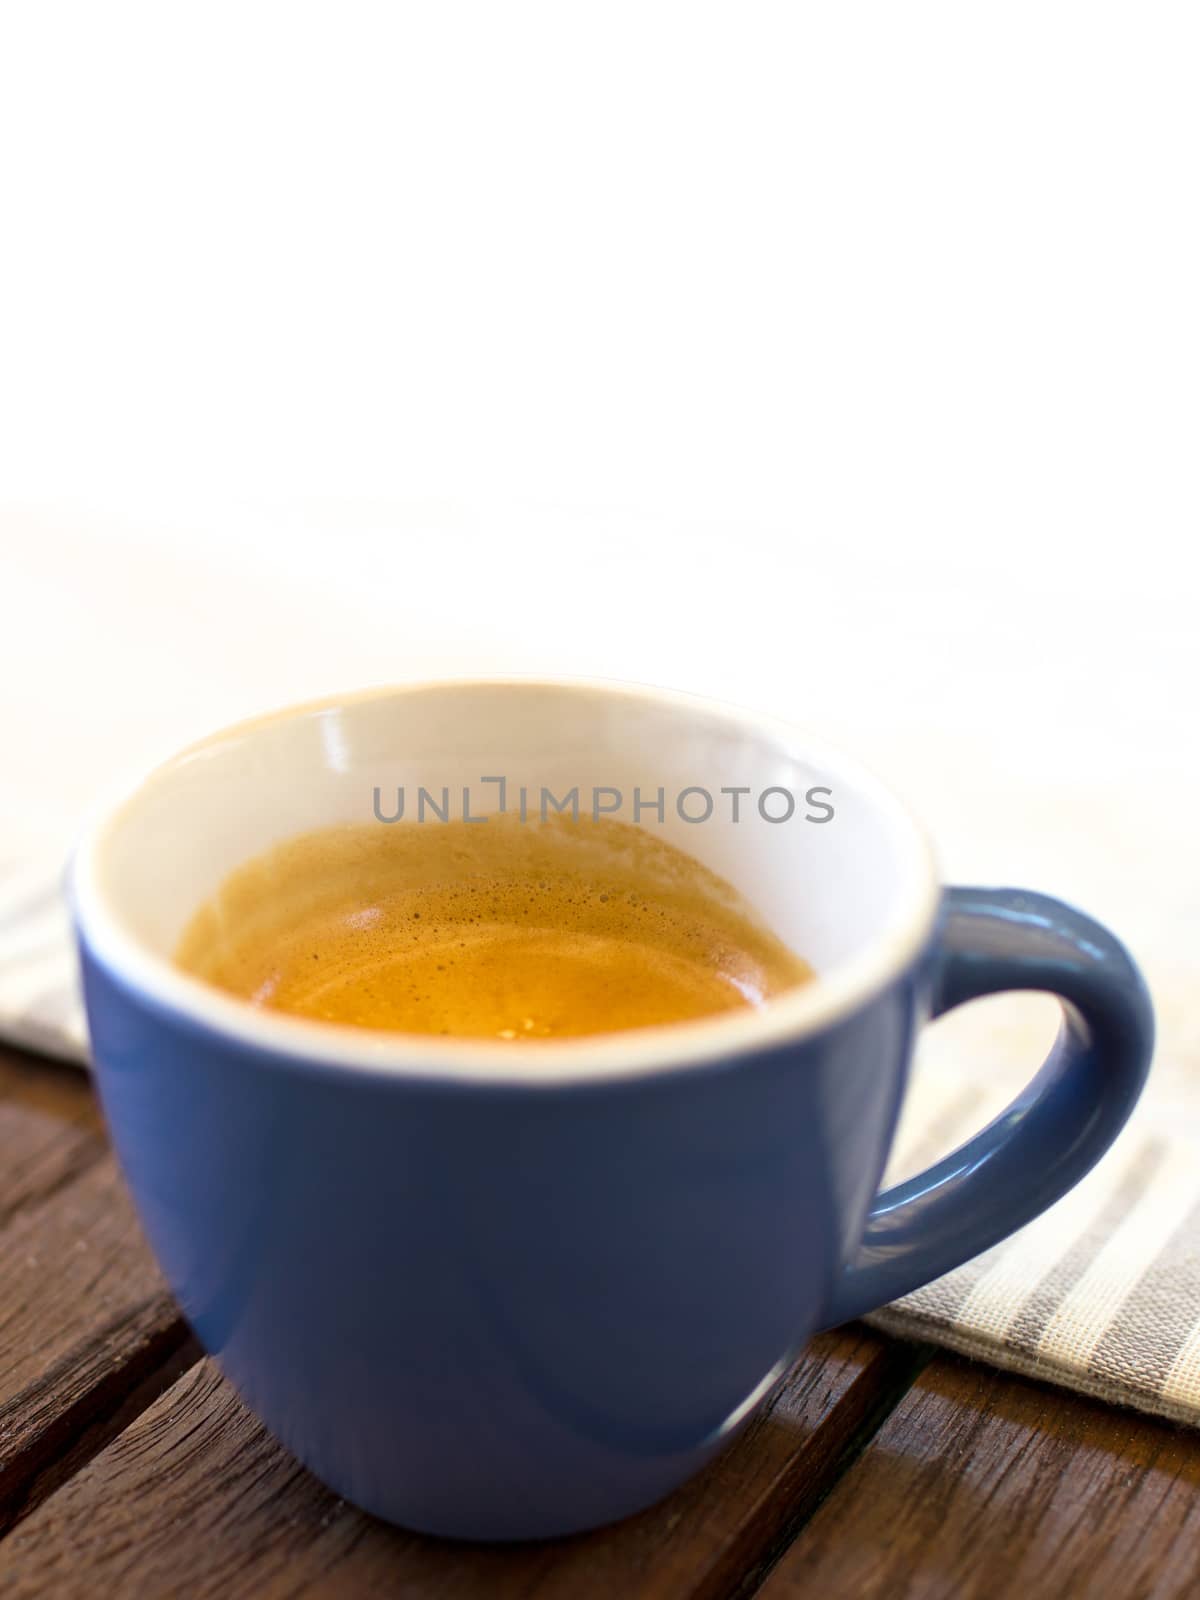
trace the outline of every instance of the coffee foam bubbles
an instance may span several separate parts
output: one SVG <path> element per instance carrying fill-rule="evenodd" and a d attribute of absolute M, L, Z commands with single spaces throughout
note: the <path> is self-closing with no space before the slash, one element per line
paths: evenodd
<path fill-rule="evenodd" d="M 293 839 L 237 869 L 187 928 L 175 959 L 185 969 L 254 1004 L 322 1021 L 393 1031 L 518 1041 L 571 1037 L 687 1020 L 759 1004 L 811 977 L 809 967 L 759 923 L 734 888 L 655 834 L 610 819 L 527 823 L 496 815 L 484 823 L 371 823 L 325 829 Z"/>

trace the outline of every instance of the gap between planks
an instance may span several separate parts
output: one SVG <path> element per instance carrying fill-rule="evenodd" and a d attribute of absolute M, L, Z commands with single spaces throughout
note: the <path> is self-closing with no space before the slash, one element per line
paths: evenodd
<path fill-rule="evenodd" d="M 759 1592 L 759 1600 L 837 1600 L 844 1596 L 859 1600 L 1190 1600 L 1200 1592 L 1200 1431 L 940 1353 L 901 1399 L 850 1471 L 842 1476 L 787 1550 Z"/>

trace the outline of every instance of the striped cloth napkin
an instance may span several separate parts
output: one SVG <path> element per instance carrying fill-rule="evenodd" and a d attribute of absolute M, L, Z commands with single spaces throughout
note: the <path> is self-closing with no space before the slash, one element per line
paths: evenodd
<path fill-rule="evenodd" d="M 1015 1371 L 1185 1422 L 1200 1424 L 1200 1137 L 1168 1128 L 1169 1117 L 1151 1099 L 1089 1176 L 1044 1215 L 973 1261 L 867 1318 L 886 1331 L 938 1344 Z M 912 1171 L 979 1127 L 983 1092 L 926 1063 L 911 1099 L 939 1136 L 934 1146 L 917 1134 L 901 1145 L 900 1167 Z"/>
<path fill-rule="evenodd" d="M 0 1037 L 39 1053 L 85 1063 L 87 1056 L 86 1026 L 63 884 L 65 865 L 53 851 L 41 848 L 15 858 L 0 857 Z"/>
<path fill-rule="evenodd" d="M 69 841 L 97 788 L 239 715 L 356 684 L 475 670 L 589 672 L 681 685 L 802 718 L 818 734 L 858 750 L 916 801 L 938 843 L 946 881 L 1019 884 L 1060 895 L 1112 924 L 1140 958 L 1155 997 L 1160 1037 L 1149 1090 L 1113 1150 L 1072 1193 L 1009 1241 L 874 1316 L 880 1327 L 1147 1411 L 1200 1423 L 1200 987 L 1195 943 L 1200 914 L 1194 838 L 1200 759 L 1189 730 L 1196 638 L 1186 593 L 1173 623 L 1169 587 L 1144 618 L 1092 573 L 1091 609 L 1076 605 L 1073 570 L 1057 581 L 1046 561 L 986 576 L 991 606 L 970 608 L 946 582 L 968 551 L 876 553 L 867 571 L 853 547 L 824 546 L 805 568 L 807 660 L 842 664 L 822 679 L 815 706 L 795 670 L 795 601 L 788 584 L 763 587 L 752 559 L 731 568 L 718 538 L 701 561 L 693 539 L 689 595 L 699 614 L 729 618 L 724 650 L 713 652 L 706 629 L 668 628 L 659 601 L 680 578 L 675 545 L 612 529 L 589 577 L 595 616 L 552 604 L 562 531 L 557 514 L 540 529 L 521 525 L 523 615 L 540 618 L 537 630 L 513 627 L 494 599 L 511 579 L 495 524 L 448 520 L 400 549 L 404 585 L 377 581 L 397 545 L 396 517 L 358 527 L 338 508 L 336 560 L 322 530 L 288 520 L 285 562 L 267 530 L 228 525 L 226 547 L 159 519 L 150 538 L 31 523 L 23 511 L 10 524 L 0 668 L 0 1036 L 66 1060 L 86 1061 L 86 1036 L 60 882 Z M 924 1033 L 889 1175 L 897 1180 L 943 1154 L 997 1112 L 1033 1071 L 1053 1039 L 1058 1007 L 1044 996 L 999 996 L 956 1011 Z M 1121 652 L 1110 650 L 1105 606 L 1123 616 Z M 321 616 L 320 648 L 296 619 Z M 398 596 L 411 591 L 418 600 L 398 615 Z M 424 601 L 453 593 L 452 611 Z"/>

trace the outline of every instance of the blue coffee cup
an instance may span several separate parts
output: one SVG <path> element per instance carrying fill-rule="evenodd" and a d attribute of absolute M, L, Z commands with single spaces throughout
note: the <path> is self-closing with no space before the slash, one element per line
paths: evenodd
<path fill-rule="evenodd" d="M 657 1500 L 698 1469 L 737 1432 L 814 1331 L 870 1310 L 942 1274 L 1037 1216 L 1083 1176 L 1119 1133 L 1144 1083 L 1154 1031 L 1147 989 L 1125 950 L 1105 928 L 1047 896 L 1004 889 L 940 889 L 925 836 L 893 795 L 854 765 L 776 721 L 691 697 L 614 683 L 496 680 L 399 686 L 290 709 L 218 734 L 165 763 L 91 828 L 74 856 L 72 889 L 97 1085 L 119 1157 L 155 1255 L 201 1341 L 267 1428 L 336 1492 L 384 1518 L 429 1533 L 488 1540 L 558 1535 L 612 1521 Z M 536 1046 L 411 1037 L 306 1021 L 241 1002 L 176 969 L 170 957 L 186 921 L 234 867 L 279 840 L 322 825 L 388 815 L 420 790 L 483 815 L 543 792 L 653 827 L 732 881 L 819 977 L 763 1008 L 672 1026 Z M 961 1149 L 900 1187 L 878 1194 L 920 1025 L 959 1003 L 1004 989 L 1047 990 L 1062 999 L 1062 1028 L 1051 1055 L 1019 1099 Z"/>

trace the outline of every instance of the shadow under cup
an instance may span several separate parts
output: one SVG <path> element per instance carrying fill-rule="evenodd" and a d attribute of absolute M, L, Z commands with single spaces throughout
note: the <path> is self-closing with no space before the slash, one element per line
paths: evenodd
<path fill-rule="evenodd" d="M 811 754 L 793 731 L 723 706 L 633 687 L 515 681 L 384 689 L 273 715 L 217 735 L 165 764 L 86 838 L 76 857 L 73 886 L 96 1078 L 117 1149 L 151 1245 L 198 1336 L 267 1427 L 339 1493 L 378 1514 L 419 1530 L 481 1539 L 552 1535 L 607 1522 L 661 1497 L 729 1438 L 830 1308 L 832 1287 L 861 1234 L 895 1124 L 916 1025 L 927 1009 L 938 891 L 923 836 L 890 795 L 839 758 Z M 280 841 L 323 825 L 412 810 L 426 790 L 425 822 L 500 809 L 539 815 L 543 794 L 653 829 L 737 886 L 766 923 L 816 969 L 817 980 L 762 1009 L 695 1023 L 532 1046 L 374 1034 L 260 1011 L 175 970 L 169 958 L 189 917 L 236 866 Z"/>

